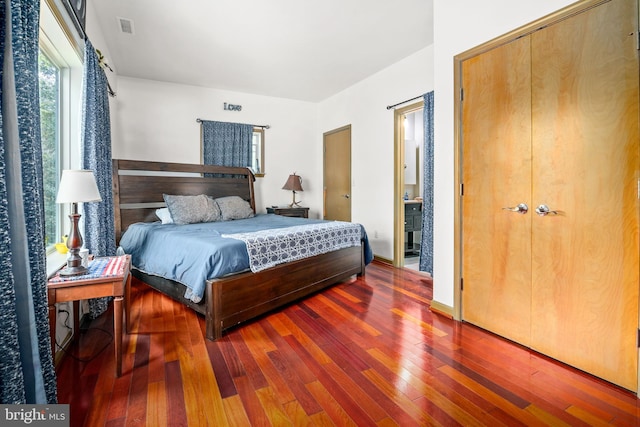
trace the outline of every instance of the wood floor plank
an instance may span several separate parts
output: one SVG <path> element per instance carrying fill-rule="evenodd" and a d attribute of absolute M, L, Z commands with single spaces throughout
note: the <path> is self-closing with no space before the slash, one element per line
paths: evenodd
<path fill-rule="evenodd" d="M 486 388 L 484 384 L 480 384 L 468 377 L 458 370 L 451 366 L 445 365 L 439 369 L 459 382 L 491 402 L 505 411 L 511 416 L 526 425 L 531 426 L 543 426 L 547 424 L 524 410 L 528 405 L 522 407 L 516 404 L 490 389 Z"/>
<path fill-rule="evenodd" d="M 96 425 L 102 422 L 106 417 L 108 406 L 108 402 L 110 398 L 110 393 L 102 393 L 92 396 L 92 409 L 85 421 L 86 425 Z"/>
<path fill-rule="evenodd" d="M 322 364 L 332 362 L 328 355 L 323 351 L 314 339 L 297 326 L 293 318 L 289 316 L 289 314 L 293 308 L 288 308 L 283 312 L 274 314 L 291 332 L 291 334 L 296 340 L 298 342 L 305 347 L 318 363 Z"/>
<path fill-rule="evenodd" d="M 256 390 L 256 394 L 261 403 L 267 417 L 272 425 L 277 426 L 293 426 L 293 424 L 287 415 L 271 387 L 266 387 Z"/>
<path fill-rule="evenodd" d="M 135 354 L 125 354 L 123 357 L 123 372 L 122 376 L 114 381 L 114 385 L 111 390 L 111 395 L 109 403 L 109 409 L 107 415 L 107 420 L 114 420 L 126 417 L 128 409 L 129 396 L 133 374 L 133 369 Z"/>
<path fill-rule="evenodd" d="M 188 425 L 203 425 L 207 422 L 204 417 L 201 405 L 201 397 L 199 383 L 199 375 L 194 366 L 194 361 L 191 354 L 184 350 L 180 350 L 178 356 L 179 363 L 182 380 L 181 386 L 184 398 L 185 412 L 187 416 Z"/>
<path fill-rule="evenodd" d="M 614 417 L 621 417 L 630 416 L 634 418 L 638 416 L 638 406 L 637 399 L 633 400 L 629 394 L 609 384 L 604 384 L 582 381 L 583 375 L 574 375 L 570 376 L 562 375 L 556 375 L 557 370 L 554 370 L 552 375 L 546 370 L 538 373 L 535 378 L 542 382 L 547 383 L 555 383 L 559 389 L 570 391 L 567 399 L 572 405 L 579 406 L 590 406 L 597 410 L 602 410 Z"/>
<path fill-rule="evenodd" d="M 149 385 L 147 399 L 148 404 L 146 413 L 147 413 L 146 425 L 150 427 L 163 427 L 167 426 L 167 404 L 164 380 L 160 382 L 151 382 Z"/>
<path fill-rule="evenodd" d="M 311 299 L 305 303 L 311 307 L 318 307 L 320 312 L 326 313 L 325 320 L 330 321 L 333 326 L 338 327 L 347 328 L 352 331 L 358 333 L 352 337 L 357 341 L 362 337 L 360 342 L 363 347 L 372 343 L 371 337 L 381 336 L 381 332 L 365 322 L 356 314 L 349 310 L 353 308 L 350 306 L 341 306 L 323 295 L 319 295 L 315 298 Z"/>
<path fill-rule="evenodd" d="M 164 366 L 165 362 L 164 355 L 164 339 L 165 333 L 159 332 L 150 335 L 148 365 L 149 363 L 149 382 L 157 382 L 164 381 Z M 162 330 L 159 324 L 163 324 L 162 317 L 156 320 L 154 327 L 158 327 Z"/>
<path fill-rule="evenodd" d="M 402 364 L 386 356 L 375 349 L 371 349 L 369 353 L 390 369 L 395 372 L 413 386 L 419 392 L 419 396 L 411 400 L 420 400 L 422 407 L 431 413 L 437 408 L 446 407 L 448 415 L 456 422 L 465 426 L 480 426 L 483 425 L 479 422 L 470 414 L 464 408 L 460 407 L 446 396 L 442 394 L 428 382 L 421 380 L 421 376 L 415 374 L 420 374 L 420 370 L 413 370 L 406 364 Z"/>
<path fill-rule="evenodd" d="M 358 411 L 365 411 L 368 417 L 370 417 L 373 421 L 378 422 L 388 417 L 387 412 L 370 396 L 350 377 L 334 363 L 324 364 L 323 368 L 340 387 L 348 397 L 352 399 L 358 406 Z M 354 409 L 352 413 L 352 418 L 357 419 L 361 418 Z M 348 399 L 341 399 L 342 402 Z"/>
<path fill-rule="evenodd" d="M 205 343 L 207 349 L 209 361 L 212 367 L 222 399 L 238 394 L 232 379 L 235 376 L 244 375 L 244 371 L 241 366 L 230 342 L 226 339 L 221 339 L 217 345 L 211 342 Z"/>
<path fill-rule="evenodd" d="M 256 390 L 253 386 L 249 378 L 245 376 L 246 377 L 239 377 L 234 379 L 244 409 L 249 420 L 250 426 L 266 426 L 270 425 L 269 421 L 260 400 L 257 395 Z"/>
<path fill-rule="evenodd" d="M 149 384 L 148 373 L 149 335 L 139 335 L 137 342 L 129 396 L 127 415 L 127 424 L 134 426 L 142 426 L 146 425 L 147 395 L 147 389 Z"/>
<path fill-rule="evenodd" d="M 388 414 L 401 425 L 409 425 L 413 422 L 407 414 L 391 400 L 374 384 L 366 379 L 362 371 L 357 370 L 350 366 L 340 365 L 346 375 L 356 383 L 363 393 L 368 395 Z M 324 365 L 313 366 L 313 359 L 306 359 L 314 371 L 319 380 L 325 388 L 335 393 L 342 391 L 347 393 L 342 400 L 348 401 L 353 397 L 350 392 L 350 388 L 344 387 L 331 375 L 331 371 Z M 304 352 L 304 349 L 298 348 L 297 352 Z M 367 411 L 368 406 L 364 406 L 363 410 Z M 366 401 L 362 401 L 359 403 L 366 403 Z"/>
<path fill-rule="evenodd" d="M 612 419 L 604 420 L 581 408 L 575 407 L 573 406 L 569 408 L 568 407 L 567 412 L 573 415 L 577 418 L 580 419 L 586 423 L 591 426 L 607 426 Z"/>
<path fill-rule="evenodd" d="M 226 419 L 222 402 L 222 397 L 211 366 L 208 359 L 203 341 L 205 337 L 201 336 L 197 346 L 194 350 L 194 371 L 197 375 L 197 379 L 199 386 L 199 393 L 198 398 L 201 410 L 206 420 L 214 425 L 225 425 Z"/>
<path fill-rule="evenodd" d="M 300 365 L 305 366 L 299 362 L 290 365 L 280 352 L 275 351 L 267 353 L 269 358 L 275 367 L 280 376 L 284 379 L 294 398 L 304 410 L 306 414 L 311 415 L 321 411 L 322 409 L 307 391 L 305 387 L 310 381 L 306 381 L 297 373 L 301 371 Z M 287 404 L 286 400 L 283 404 Z"/>
<path fill-rule="evenodd" d="M 247 347 L 253 360 L 265 379 L 267 383 L 266 387 L 271 387 L 273 391 L 277 396 L 279 402 L 285 403 L 295 399 L 295 395 L 290 386 L 296 383 L 291 384 L 288 378 L 283 377 L 274 364 L 269 354 L 277 352 L 276 347 L 271 342 L 267 345 L 254 341 L 247 343 Z M 261 328 L 259 334 L 263 340 L 268 340 L 267 336 Z M 262 383 L 259 383 L 255 386 L 256 390 L 265 388 Z M 254 327 L 254 333 L 258 330 Z M 252 332 L 251 336 L 255 336 Z"/>
<path fill-rule="evenodd" d="M 594 397 L 582 392 L 579 388 L 575 388 L 559 380 L 544 373 L 540 372 L 534 376 L 536 386 L 535 390 L 542 389 L 539 395 L 547 395 L 547 400 L 556 399 L 555 402 L 563 402 L 566 408 L 573 407 L 581 408 L 584 411 L 601 420 L 610 420 L 621 415 L 624 420 L 624 415 L 618 410 L 621 409 L 610 405 L 605 400 L 593 400 Z M 566 412 L 571 413 L 571 411 Z"/>
<path fill-rule="evenodd" d="M 246 377 L 250 379 L 251 383 L 254 384 L 255 389 L 259 389 L 268 385 L 268 381 L 253 357 L 251 357 L 251 352 L 247 344 L 239 333 L 234 333 L 232 342 L 239 360 L 242 364 L 246 373 Z M 236 389 L 237 387 L 237 381 L 236 383 Z M 245 376 L 239 377 L 244 378 Z"/>
<path fill-rule="evenodd" d="M 573 418 L 572 423 L 565 422 L 557 417 L 548 413 L 541 408 L 537 406 L 532 404 L 527 407 L 526 410 L 542 421 L 550 425 L 561 427 L 574 427 L 580 425 L 577 418 Z"/>
<path fill-rule="evenodd" d="M 182 385 L 183 381 L 182 375 L 180 369 L 180 364 L 178 360 L 174 360 L 165 364 L 165 383 L 167 399 L 167 407 L 166 418 L 170 420 L 171 425 L 178 426 L 187 426 L 188 419 L 186 411 L 186 407 L 183 389 Z"/>
<path fill-rule="evenodd" d="M 441 425 L 446 426 L 585 426 L 589 425 L 640 426 L 640 405 L 636 395 L 477 328 L 431 312 L 432 280 L 422 274 L 374 262 L 363 277 L 354 278 L 262 317 L 229 330 L 215 343 L 204 338 L 204 318 L 140 282 L 133 281 L 129 334 L 123 338 L 123 376 L 115 378 L 112 307 L 69 345 L 69 354 L 57 366 L 59 403 L 71 403 L 71 427 L 120 426 L 260 426 L 283 425 L 306 426 L 342 425 L 401 426 Z"/>
<path fill-rule="evenodd" d="M 448 377 L 441 374 L 437 368 L 444 365 L 441 363 L 427 363 L 422 359 L 413 357 L 412 353 L 404 353 L 399 355 L 395 352 L 388 349 L 383 350 L 379 348 L 371 351 L 374 357 L 378 358 L 384 363 L 389 366 L 395 365 L 397 370 L 403 369 L 411 373 L 420 384 L 425 384 L 432 388 L 439 393 L 453 404 L 461 408 L 466 412 L 470 414 L 483 425 L 489 425 L 496 426 L 501 423 L 489 413 L 495 411 L 495 407 Z"/>
<path fill-rule="evenodd" d="M 309 427 L 313 426 L 312 416 L 321 412 L 317 412 L 309 416 L 305 410 L 302 406 L 298 401 L 294 400 L 283 405 L 284 410 L 292 424 L 297 427 Z"/>
<path fill-rule="evenodd" d="M 439 423 L 434 419 L 430 413 L 424 412 L 410 399 L 402 393 L 400 393 L 390 384 L 374 370 L 370 369 L 362 373 L 374 384 L 393 402 L 415 421 L 420 425 L 438 425 Z"/>
<path fill-rule="evenodd" d="M 306 386 L 334 423 L 336 425 L 348 427 L 351 426 L 355 427 L 358 425 L 355 420 L 351 419 L 341 406 L 336 401 L 328 390 L 322 386 L 322 385 L 318 380 L 306 385 Z M 356 420 L 364 426 L 367 425 L 366 418 L 364 419 Z"/>
<path fill-rule="evenodd" d="M 227 425 L 231 427 L 238 427 L 247 426 L 251 424 L 248 418 L 241 400 L 240 396 L 238 394 L 225 398 L 223 400 L 224 411 L 227 417 L 228 424 Z"/>
<path fill-rule="evenodd" d="M 379 406 L 376 400 L 360 388 L 360 384 L 355 381 L 350 380 L 349 376 L 333 363 L 320 363 L 308 352 L 306 348 L 293 337 L 285 337 L 290 346 L 325 388 L 329 389 L 342 403 L 348 410 L 352 417 L 358 419 L 363 417 L 362 411 L 366 411 L 367 416 L 375 420 L 387 415 L 385 411 Z"/>

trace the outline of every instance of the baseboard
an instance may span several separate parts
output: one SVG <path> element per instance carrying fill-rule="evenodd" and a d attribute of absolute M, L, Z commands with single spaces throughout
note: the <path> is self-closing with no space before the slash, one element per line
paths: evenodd
<path fill-rule="evenodd" d="M 444 304 L 440 303 L 436 301 L 432 301 L 430 305 L 430 311 L 439 315 L 452 319 L 454 318 L 453 313 L 453 307 L 448 306 Z"/>
<path fill-rule="evenodd" d="M 389 259 L 383 257 L 377 256 L 379 255 L 374 255 L 374 261 L 377 261 L 384 264 L 393 265 L 393 261 Z"/>

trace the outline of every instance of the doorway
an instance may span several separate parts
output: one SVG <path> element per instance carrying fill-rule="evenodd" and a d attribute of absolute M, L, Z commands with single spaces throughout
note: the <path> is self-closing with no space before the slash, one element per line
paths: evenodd
<path fill-rule="evenodd" d="M 422 211 L 424 143 L 423 102 L 419 102 L 402 108 L 395 109 L 395 136 L 394 140 L 396 164 L 395 171 L 394 211 L 395 213 L 394 266 L 419 270 L 420 249 L 422 222 Z"/>

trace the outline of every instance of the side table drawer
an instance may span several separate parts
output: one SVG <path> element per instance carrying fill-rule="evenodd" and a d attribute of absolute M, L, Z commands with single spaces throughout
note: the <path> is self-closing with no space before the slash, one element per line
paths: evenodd
<path fill-rule="evenodd" d="M 267 214 L 274 214 L 284 216 L 293 217 L 308 218 L 308 214 L 309 208 L 307 207 L 267 207 Z"/>

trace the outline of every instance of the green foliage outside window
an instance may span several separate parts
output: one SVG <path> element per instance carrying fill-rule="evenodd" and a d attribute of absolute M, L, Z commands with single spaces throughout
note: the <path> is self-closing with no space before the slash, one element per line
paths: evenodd
<path fill-rule="evenodd" d="M 42 153 L 43 161 L 44 204 L 45 208 L 45 243 L 47 247 L 61 240 L 59 233 L 58 207 L 56 203 L 57 187 L 59 172 L 59 142 L 58 133 L 59 70 L 41 51 L 39 57 L 39 90 L 40 102 Z"/>

